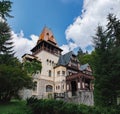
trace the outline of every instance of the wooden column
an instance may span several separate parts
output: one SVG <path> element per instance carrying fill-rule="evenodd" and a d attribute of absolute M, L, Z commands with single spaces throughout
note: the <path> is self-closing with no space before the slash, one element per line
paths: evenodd
<path fill-rule="evenodd" d="M 80 77 L 80 84 L 81 88 L 79 89 L 83 89 L 82 81 L 82 77 Z"/>
<path fill-rule="evenodd" d="M 76 86 L 77 90 L 79 90 L 78 86 L 78 82 L 79 82 L 77 78 L 76 78 L 75 82 L 76 80 Z"/>
<path fill-rule="evenodd" d="M 71 81 L 69 81 L 69 91 L 71 91 Z"/>
<path fill-rule="evenodd" d="M 44 42 L 42 45 L 42 49 L 44 49 Z"/>

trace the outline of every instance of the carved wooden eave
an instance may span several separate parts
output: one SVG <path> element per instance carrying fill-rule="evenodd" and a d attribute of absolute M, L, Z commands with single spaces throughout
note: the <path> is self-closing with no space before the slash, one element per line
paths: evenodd
<path fill-rule="evenodd" d="M 90 75 L 79 72 L 80 73 L 78 73 L 71 75 L 67 76 L 66 79 L 67 80 L 73 80 L 79 78 L 83 78 L 83 77 L 87 79 L 94 80 L 94 77 Z"/>

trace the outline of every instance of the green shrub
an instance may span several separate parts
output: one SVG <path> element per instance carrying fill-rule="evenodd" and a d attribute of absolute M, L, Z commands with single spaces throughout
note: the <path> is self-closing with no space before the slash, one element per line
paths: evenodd
<path fill-rule="evenodd" d="M 37 102 L 38 100 L 38 99 L 34 97 L 31 97 L 26 99 L 27 103 L 28 106 L 29 104 L 29 106 Z"/>
<path fill-rule="evenodd" d="M 33 114 L 119 114 L 120 112 L 120 107 L 111 108 L 111 107 L 106 108 L 104 107 L 87 106 L 82 104 L 78 105 L 80 104 L 68 103 L 67 103 L 63 101 L 51 99 L 42 99 L 38 100 L 38 99 L 32 97 L 32 98 L 27 99 L 27 103 L 31 108 L 33 110 Z"/>

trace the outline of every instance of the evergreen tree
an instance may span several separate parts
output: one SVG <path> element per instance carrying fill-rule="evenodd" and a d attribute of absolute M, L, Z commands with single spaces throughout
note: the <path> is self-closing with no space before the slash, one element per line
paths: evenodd
<path fill-rule="evenodd" d="M 77 53 L 77 57 L 79 61 L 81 64 L 85 64 L 83 59 L 85 54 L 82 50 L 80 47 Z"/>
<path fill-rule="evenodd" d="M 94 53 L 89 54 L 86 50 L 86 53 L 83 52 L 81 48 L 79 48 L 77 55 L 77 57 L 81 65 L 88 63 L 92 68 L 93 64 L 92 66 L 93 56 L 92 58 L 93 54 Z"/>
<path fill-rule="evenodd" d="M 5 20 L 7 20 L 7 17 L 14 17 L 9 14 L 11 12 L 11 8 L 12 2 L 11 2 L 7 0 L 3 0 L 1 1 L 0 2 L 0 17 Z"/>
<path fill-rule="evenodd" d="M 105 84 L 109 83 L 107 79 L 107 70 L 108 72 L 107 67 L 108 61 L 107 50 L 106 45 L 107 39 L 102 27 L 100 26 L 98 26 L 97 30 L 96 37 L 94 37 L 95 49 L 96 54 L 94 63 L 95 67 L 94 65 L 95 70 L 94 68 L 95 84 L 95 95 L 94 93 L 95 100 L 95 104 L 98 105 L 104 105 L 106 101 L 105 98 L 106 100 L 107 94 L 109 92 L 105 92 L 107 91 L 107 86 Z"/>
<path fill-rule="evenodd" d="M 95 84 L 95 90 L 94 94 L 95 98 L 95 103 L 96 105 L 107 106 L 115 106 L 117 101 L 117 96 L 119 95 L 120 85 L 118 84 L 120 81 L 120 71 L 118 70 L 120 67 L 120 47 L 119 43 L 120 35 L 120 23 L 118 19 L 114 16 L 110 14 L 108 17 L 108 21 L 107 28 L 106 30 L 103 30 L 101 26 L 98 26 L 96 35 L 95 35 L 94 39 L 95 49 L 95 53 L 96 53 L 94 57 L 95 60 L 93 65 L 94 65 Z"/>
<path fill-rule="evenodd" d="M 79 56 L 83 54 L 84 54 L 81 48 L 79 48 L 77 56 L 78 55 Z"/>
<path fill-rule="evenodd" d="M 13 46 L 13 42 L 11 40 L 11 33 L 9 32 L 11 32 L 10 28 L 6 22 L 4 21 L 5 22 L 1 21 L 0 22 L 0 54 L 13 54 L 13 49 L 12 51 Z"/>
<path fill-rule="evenodd" d="M 9 14 L 11 7 L 11 3 L 10 1 L 6 1 L 2 0 L 4 1 L 0 1 L 0 18 L 3 20 L 0 20 L 0 102 L 6 102 L 10 101 L 12 97 L 17 96 L 19 91 L 20 90 L 24 87 L 29 88 L 31 88 L 33 84 L 32 81 L 32 77 L 30 77 L 27 73 L 27 72 L 23 67 L 19 60 L 15 57 L 14 56 L 13 48 L 13 44 L 11 40 L 11 31 L 9 25 L 7 23 L 7 17 L 12 17 Z"/>
<path fill-rule="evenodd" d="M 109 41 L 108 44 L 110 56 L 109 57 L 110 74 L 112 86 L 111 85 L 112 92 L 111 99 L 111 103 L 115 105 L 116 103 L 117 105 L 117 96 L 119 96 L 120 94 L 120 85 L 116 83 L 119 83 L 120 81 L 120 70 L 119 72 L 120 64 L 120 20 L 116 18 L 117 17 L 112 14 L 109 14 L 108 17 L 108 21 L 109 21 L 107 25 L 107 36 L 109 37 Z"/>

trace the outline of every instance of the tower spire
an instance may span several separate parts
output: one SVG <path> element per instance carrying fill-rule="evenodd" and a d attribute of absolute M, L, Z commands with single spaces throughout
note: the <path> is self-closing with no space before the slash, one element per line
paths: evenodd
<path fill-rule="evenodd" d="M 42 33 L 41 33 L 37 42 L 37 44 L 41 41 L 43 40 L 48 41 L 56 45 L 57 45 L 57 43 L 54 36 L 52 32 L 49 28 L 45 26 L 42 31 Z"/>

